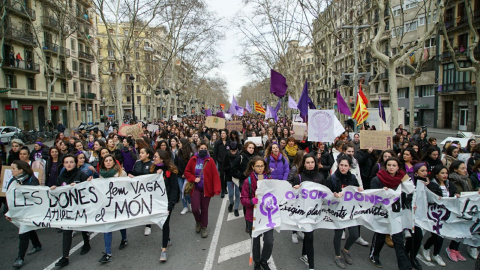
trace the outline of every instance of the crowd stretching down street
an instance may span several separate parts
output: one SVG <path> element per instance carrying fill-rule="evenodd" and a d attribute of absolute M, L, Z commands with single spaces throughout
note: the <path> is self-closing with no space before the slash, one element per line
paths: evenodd
<path fill-rule="evenodd" d="M 372 189 L 396 189 L 406 175 L 417 185 L 424 185 L 440 197 L 454 197 L 465 191 L 480 191 L 480 147 L 473 138 L 465 146 L 454 140 L 440 147 L 436 139 L 417 127 L 412 135 L 401 124 L 394 132 L 392 148 L 387 150 L 360 149 L 361 134 L 352 132 L 349 127 L 331 143 L 309 141 L 306 135 L 300 140 L 294 138 L 293 125 L 290 119 L 279 118 L 277 122 L 264 120 L 264 116 L 247 115 L 233 118 L 243 123 L 239 130 L 215 129 L 206 127 L 206 116 L 186 116 L 180 121 L 155 120 L 148 124 L 158 125 L 158 130 L 147 130 L 147 123 L 143 123 L 143 133 L 135 139 L 132 135 L 122 136 L 116 127 L 107 124 L 103 130 L 59 132 L 53 146 L 49 147 L 40 139 L 30 148 L 18 139 L 11 140 L 11 150 L 7 152 L 5 144 L 0 143 L 1 166 L 11 166 L 12 176 L 7 185 L 48 186 L 52 190 L 65 185 L 73 185 L 86 181 L 100 181 L 104 178 L 127 177 L 134 178 L 149 174 L 163 174 L 168 202 L 168 217 L 161 227 L 163 237 L 155 250 L 144 251 L 159 254 L 159 261 L 164 265 L 169 259 L 168 249 L 172 245 L 196 245 L 197 241 L 187 242 L 171 237 L 179 227 L 170 225 L 170 218 L 180 215 L 192 215 L 189 222 L 183 222 L 181 226 L 196 232 L 200 242 L 215 235 L 213 222 L 217 217 L 212 213 L 210 203 L 216 195 L 228 201 L 225 211 L 236 217 L 243 215 L 245 221 L 241 232 L 226 228 L 229 234 L 253 234 L 254 206 L 260 203 L 256 195 L 257 181 L 287 180 L 295 190 L 309 181 L 326 186 L 338 198 L 343 197 L 345 187 L 354 186 L 360 192 Z M 395 261 L 399 269 L 422 269 L 426 263 L 434 267 L 459 264 L 463 261 L 473 262 L 478 256 L 477 248 L 449 240 L 446 246 L 442 245 L 445 239 L 440 235 L 424 231 L 417 226 L 392 235 L 374 233 L 372 239 L 365 237 L 372 233 L 361 225 L 334 230 L 332 257 L 324 257 L 341 269 L 360 265 L 361 261 L 368 261 L 371 268 L 381 268 L 386 261 Z M 92 250 L 91 232 L 48 228 L 18 234 L 18 256 L 11 259 L 14 267 L 19 268 L 27 264 L 34 265 L 35 256 L 26 256 L 45 251 L 42 242 L 45 231 L 57 231 L 62 244 L 54 249 L 60 257 L 53 266 L 60 267 L 73 266 L 77 257 L 71 258 L 72 239 L 77 232 L 84 239 L 79 253 L 84 256 Z M 246 262 L 240 269 L 274 269 L 271 261 L 272 252 L 277 249 L 274 239 L 276 235 L 272 229 L 251 240 L 251 266 Z M 291 236 L 292 245 L 302 242 L 302 246 L 296 245 L 298 259 L 310 269 L 320 269 L 320 262 L 316 261 L 314 231 L 283 232 Z M 105 264 L 115 260 L 111 242 L 115 232 L 104 233 L 104 254 L 89 254 Z M 142 241 L 125 228 L 120 230 L 121 236 L 119 250 L 127 249 L 130 241 Z M 381 255 L 383 244 L 393 247 L 396 257 Z M 354 255 L 363 246 L 370 248 L 369 256 L 362 258 Z M 152 234 L 152 225 L 142 224 L 141 228 L 145 237 Z M 458 159 L 459 152 L 472 155 L 466 163 Z M 1 197 L 4 214 L 8 212 L 7 198 Z M 34 169 L 43 171 L 38 179 L 33 173 Z M 259 142 L 248 141 L 249 137 L 260 137 Z M 327 239 L 320 244 L 328 247 L 332 241 Z M 4 250 L 17 248 L 3 245 Z M 183 254 L 183 260 L 188 260 L 188 254 Z M 2 262 L 4 270 L 7 264 Z"/>

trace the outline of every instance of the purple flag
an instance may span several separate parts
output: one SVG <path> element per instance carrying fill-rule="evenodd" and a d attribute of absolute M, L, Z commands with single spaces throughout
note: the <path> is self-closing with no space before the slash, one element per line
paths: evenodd
<path fill-rule="evenodd" d="M 223 112 L 224 111 L 219 110 L 216 114 L 216 116 L 221 118 L 225 118 L 225 116 Z"/>
<path fill-rule="evenodd" d="M 385 122 L 383 123 L 386 123 L 386 119 L 384 107 L 383 107 L 381 102 L 381 98 L 379 95 L 379 114 L 380 118 Z"/>
<path fill-rule="evenodd" d="M 341 95 L 340 91 L 337 88 L 337 107 L 339 112 L 345 115 L 351 116 L 351 113 L 349 108 L 345 101 Z"/>
<path fill-rule="evenodd" d="M 296 103 L 295 101 L 289 94 L 288 107 L 291 109 L 297 109 L 298 103 L 297 105 L 297 101 Z"/>
<path fill-rule="evenodd" d="M 286 82 L 286 78 L 281 74 L 272 69 L 271 70 L 271 78 L 270 93 L 272 93 L 278 97 L 282 97 L 285 96 L 288 86 Z"/>
<path fill-rule="evenodd" d="M 212 116 L 212 114 L 211 109 L 207 109 L 206 111 L 205 109 L 205 114 L 208 118 L 208 116 Z"/>
<path fill-rule="evenodd" d="M 272 117 L 274 118 L 275 122 L 279 121 L 278 120 L 277 112 L 274 108 L 273 110 L 269 105 L 267 105 L 270 109 Z"/>
<path fill-rule="evenodd" d="M 248 99 L 246 102 L 245 110 L 249 112 L 250 114 L 252 111 L 252 110 L 248 102 Z"/>
<path fill-rule="evenodd" d="M 236 106 L 238 106 L 238 103 L 236 101 L 234 95 L 232 101 L 232 102 L 230 107 L 228 111 L 228 113 L 232 114 L 230 115 L 235 115 L 236 113 Z"/>
<path fill-rule="evenodd" d="M 308 95 L 308 84 L 306 80 L 305 83 L 305 84 L 300 98 L 298 102 L 297 108 L 298 108 L 300 112 L 300 116 L 304 119 L 305 122 L 307 122 L 306 119 L 308 115 L 308 110 L 312 103 Z"/>
<path fill-rule="evenodd" d="M 278 102 L 275 108 L 274 109 L 275 113 L 279 113 L 278 112 L 281 107 L 281 99 L 279 98 Z"/>
<path fill-rule="evenodd" d="M 235 106 L 236 113 L 234 113 L 238 116 L 243 116 L 244 112 L 244 108 L 237 105 L 238 106 Z"/>
<path fill-rule="evenodd" d="M 273 118 L 272 111 L 273 110 L 268 104 L 267 106 L 265 115 L 265 119 Z"/>

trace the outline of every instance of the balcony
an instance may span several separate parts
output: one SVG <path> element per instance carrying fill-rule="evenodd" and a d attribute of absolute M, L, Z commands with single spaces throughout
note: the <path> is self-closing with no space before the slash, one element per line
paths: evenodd
<path fill-rule="evenodd" d="M 36 17 L 35 10 L 32 9 L 23 5 L 22 2 L 14 0 L 7 0 L 5 4 L 6 9 L 11 11 L 15 14 L 26 19 L 34 21 L 36 20 Z"/>
<path fill-rule="evenodd" d="M 94 56 L 90 54 L 83 52 L 78 52 L 78 57 L 80 60 L 84 60 L 89 62 L 93 62 L 94 60 Z"/>
<path fill-rule="evenodd" d="M 60 26 L 58 20 L 52 16 L 41 16 L 42 26 L 51 30 L 58 32 Z"/>
<path fill-rule="evenodd" d="M 72 79 L 73 75 L 70 70 L 59 68 L 50 68 L 49 73 L 48 75 L 46 70 L 45 72 L 45 76 L 53 77 L 55 75 L 57 78 L 62 79 Z"/>
<path fill-rule="evenodd" d="M 0 98 L 19 99 L 29 100 L 42 101 L 47 101 L 47 91 L 35 90 L 30 90 L 14 88 L 0 88 Z M 51 101 L 64 101 L 68 98 L 74 100 L 76 95 L 70 94 L 62 93 L 53 92 L 51 95 Z M 2 90 L 11 90 L 4 92 L 2 94 Z"/>
<path fill-rule="evenodd" d="M 22 71 L 26 73 L 37 74 L 41 73 L 40 72 L 40 66 L 41 65 L 30 62 L 22 60 L 18 61 L 10 59 L 4 59 L 3 61 L 2 68 L 5 70 Z"/>
<path fill-rule="evenodd" d="M 144 50 L 147 51 L 153 52 L 155 50 L 153 48 L 148 46 L 144 46 Z"/>
<path fill-rule="evenodd" d="M 62 55 L 63 56 L 70 57 L 70 49 L 65 48 L 56 44 L 49 42 L 43 42 L 43 50 L 46 51 L 50 52 L 54 54 Z"/>
<path fill-rule="evenodd" d="M 81 98 L 84 99 L 88 99 L 95 100 L 96 98 L 96 94 L 94 93 L 83 93 L 82 91 L 81 96 Z"/>
<path fill-rule="evenodd" d="M 34 37 L 32 33 L 28 33 L 23 30 L 18 29 L 13 27 L 9 27 L 5 30 L 3 30 L 0 26 L 0 36 L 3 36 L 2 35 L 7 39 L 11 40 L 13 42 L 19 43 L 28 46 L 32 46 L 36 47 L 37 45 L 35 41 Z"/>
<path fill-rule="evenodd" d="M 383 73 L 382 72 L 379 76 L 379 79 L 388 79 L 388 71 L 387 71 Z"/>
<path fill-rule="evenodd" d="M 80 71 L 79 74 L 80 79 L 85 80 L 94 81 L 96 78 L 94 74 L 91 74 L 84 71 Z"/>

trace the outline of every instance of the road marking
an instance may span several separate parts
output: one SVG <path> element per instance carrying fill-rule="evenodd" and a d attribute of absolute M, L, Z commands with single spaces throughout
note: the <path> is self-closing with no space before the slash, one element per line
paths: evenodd
<path fill-rule="evenodd" d="M 250 253 L 251 245 L 251 240 L 250 238 L 248 239 L 240 242 L 221 248 L 218 260 L 218 263 L 220 263 L 227 260 L 241 256 L 245 254 L 249 254 Z"/>
<path fill-rule="evenodd" d="M 227 221 L 229 221 L 237 219 L 244 218 L 244 216 L 243 211 L 239 211 L 239 215 L 240 216 L 236 217 L 233 212 L 229 213 L 228 212 Z"/>
<path fill-rule="evenodd" d="M 229 198 L 224 198 L 221 206 L 216 225 L 212 238 L 212 239 L 207 257 L 204 268 L 204 270 L 210 270 L 212 269 L 215 255 L 215 252 L 217 247 L 221 229 L 223 223 L 223 219 L 225 214 L 225 210 L 228 199 Z"/>
<path fill-rule="evenodd" d="M 434 267 L 436 265 L 431 262 L 429 262 L 425 260 L 424 259 L 422 256 L 418 255 L 417 256 L 416 258 L 421 261 L 426 265 L 430 267 Z"/>
<path fill-rule="evenodd" d="M 81 242 L 71 249 L 70 250 L 69 256 L 70 256 L 79 249 L 83 246 L 83 239 Z M 43 269 L 46 270 L 50 270 L 54 268 L 57 261 L 61 259 L 61 257 L 57 259 L 51 264 L 45 268 Z M 90 240 L 94 238 L 98 233 L 96 232 L 90 235 Z"/>

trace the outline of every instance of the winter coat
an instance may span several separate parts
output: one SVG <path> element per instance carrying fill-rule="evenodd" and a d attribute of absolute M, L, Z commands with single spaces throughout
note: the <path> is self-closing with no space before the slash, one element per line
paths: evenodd
<path fill-rule="evenodd" d="M 290 171 L 288 175 L 287 180 L 289 183 L 293 184 L 294 178 L 297 177 L 298 173 L 298 169 L 297 169 L 296 165 L 293 165 L 290 169 Z"/>
<path fill-rule="evenodd" d="M 189 160 L 190 159 L 184 160 L 181 148 L 178 153 L 176 161 L 176 165 L 178 169 L 178 177 L 185 178 L 184 176 L 184 172 L 186 167 Z"/>
<path fill-rule="evenodd" d="M 255 156 L 255 152 L 254 154 L 247 153 L 249 152 L 244 151 L 238 156 L 237 156 L 233 162 L 231 169 L 232 173 L 232 177 L 238 178 L 239 180 L 240 187 L 244 186 L 243 185 L 243 181 L 248 177 L 244 175 L 244 174 L 247 169 L 249 161 Z"/>
<path fill-rule="evenodd" d="M 133 148 L 130 150 L 128 148 L 124 147 L 120 150 L 116 149 L 121 152 L 123 161 L 123 167 L 126 172 L 130 172 L 132 171 L 137 159 L 135 148 L 131 147 Z"/>
<path fill-rule="evenodd" d="M 480 154 L 478 153 L 473 153 L 471 157 L 468 159 L 467 164 L 467 170 L 469 174 L 472 174 L 473 172 L 473 168 L 475 164 L 479 159 L 480 161 Z"/>
<path fill-rule="evenodd" d="M 463 192 L 473 191 L 471 180 L 467 175 L 464 176 L 459 174 L 455 172 L 451 172 L 448 177 L 451 184 L 455 185 L 456 188 L 458 193 Z"/>
<path fill-rule="evenodd" d="M 48 149 L 46 148 L 41 148 L 41 149 L 37 151 L 38 150 L 32 150 L 32 152 L 30 154 L 30 160 L 33 161 L 34 161 L 39 158 L 44 159 L 42 160 L 47 160 L 48 158 Z"/>
<path fill-rule="evenodd" d="M 119 150 L 115 148 L 113 151 L 109 150 L 108 150 L 110 154 L 114 156 L 121 165 L 124 162 L 124 158 L 122 152 Z"/>
<path fill-rule="evenodd" d="M 277 159 L 276 159 L 270 155 L 269 156 L 265 158 L 265 160 L 269 166 L 272 179 L 282 180 L 286 180 L 288 178 L 289 170 L 290 172 L 289 167 L 288 158 L 284 157 L 281 152 L 280 154 L 279 152 Z"/>
<path fill-rule="evenodd" d="M 425 162 L 427 165 L 427 169 L 429 173 L 437 166 L 439 165 L 443 165 L 441 160 L 438 158 L 435 160 L 434 160 L 428 156 L 425 160 Z"/>
<path fill-rule="evenodd" d="M 215 165 L 215 161 L 210 157 L 205 158 L 205 162 L 207 162 L 205 169 L 203 170 L 204 180 L 204 195 L 207 197 L 212 197 L 221 193 L 221 188 L 220 177 L 217 169 Z M 189 161 L 187 165 L 184 173 L 185 177 L 188 182 L 195 183 L 196 176 L 195 175 L 195 169 L 197 161 L 197 157 L 195 154 Z"/>
<path fill-rule="evenodd" d="M 450 182 L 447 178 L 447 180 L 445 183 L 445 185 L 447 189 L 449 192 L 449 197 L 454 197 L 458 192 L 455 185 L 450 183 Z M 432 179 L 431 182 L 437 184 L 438 188 L 434 185 L 430 186 L 432 187 L 427 186 L 429 189 L 437 195 L 439 196 L 443 196 L 443 194 L 440 185 L 437 181 L 436 179 Z"/>
<path fill-rule="evenodd" d="M 256 194 L 257 186 L 257 178 L 254 172 L 252 172 L 244 181 L 242 186 L 240 199 L 242 204 L 245 208 L 245 220 L 251 222 L 253 222 L 253 213 L 255 204 L 253 203 L 252 199 L 255 198 Z M 264 179 L 271 179 L 272 177 L 268 175 L 264 175 Z"/>
<path fill-rule="evenodd" d="M 234 155 L 229 151 L 225 156 L 223 164 L 223 168 L 225 176 L 225 181 L 232 181 L 232 166 L 234 162 L 235 159 L 240 156 L 240 154 L 237 150 L 237 153 Z"/>
<path fill-rule="evenodd" d="M 46 161 L 45 167 L 45 171 L 44 169 L 45 175 L 45 185 L 47 185 L 47 183 L 50 177 L 50 172 L 52 164 L 51 158 Z M 57 172 L 56 170 L 57 178 L 59 174 L 63 167 L 63 164 L 59 161 L 61 160 L 61 156 L 60 156 L 57 162 Z"/>
<path fill-rule="evenodd" d="M 374 156 L 374 152 L 370 153 L 366 152 L 368 151 L 361 150 L 357 152 L 356 152 L 354 156 L 357 161 L 358 161 L 358 165 L 360 169 L 361 180 L 363 184 L 364 188 L 368 189 L 370 185 L 371 177 L 371 171 L 373 167 L 373 166 L 376 162 L 376 160 Z"/>
<path fill-rule="evenodd" d="M 451 164 L 458 159 L 456 158 L 455 158 L 449 155 L 445 155 L 443 159 L 442 157 L 442 161 L 443 165 L 447 167 L 447 169 L 449 169 Z"/>
<path fill-rule="evenodd" d="M 227 148 L 228 145 L 229 147 L 230 141 L 227 137 L 227 139 L 225 145 L 221 139 L 220 139 L 215 142 L 214 147 L 214 154 L 213 158 L 218 164 L 219 169 L 223 168 L 223 164 L 225 156 L 229 151 Z"/>
<path fill-rule="evenodd" d="M 338 177 L 339 172 L 335 171 L 326 181 L 325 185 L 333 192 L 337 193 L 342 192 L 342 188 L 348 186 L 357 186 L 358 188 L 359 184 L 358 181 L 355 175 L 350 172 L 349 171 L 345 177 L 346 178 Z"/>
<path fill-rule="evenodd" d="M 320 168 L 319 170 L 323 175 L 326 180 L 330 174 L 330 172 L 331 168 L 335 161 L 333 158 L 333 156 L 326 150 L 322 152 L 320 159 L 320 163 L 322 164 L 323 168 Z"/>
<path fill-rule="evenodd" d="M 137 176 L 149 174 L 151 174 L 150 169 L 153 164 L 153 161 L 149 160 L 151 161 L 144 162 L 140 160 L 136 161 L 133 167 L 133 169 L 131 173 L 132 175 Z"/>
<path fill-rule="evenodd" d="M 326 179 L 325 181 L 324 175 L 317 171 L 306 171 L 306 170 L 297 175 L 296 173 L 296 175 L 291 182 L 292 186 L 299 185 L 304 182 L 308 181 L 320 184 L 325 184 Z"/>
<path fill-rule="evenodd" d="M 171 213 L 175 205 L 179 200 L 179 189 L 177 177 L 179 177 L 175 173 L 168 171 L 165 165 L 161 166 L 155 166 L 154 171 L 155 174 L 159 169 L 163 169 L 163 176 L 165 184 L 167 196 L 168 204 L 168 211 Z"/>
<path fill-rule="evenodd" d="M 480 174 L 479 172 L 475 172 L 475 173 L 470 174 L 470 182 L 471 180 L 472 187 L 474 191 L 479 191 L 480 189 Z"/>
<path fill-rule="evenodd" d="M 361 176 L 361 170 L 358 162 L 356 158 L 355 157 L 351 159 L 353 163 L 350 169 L 350 171 L 356 178 L 359 184 L 359 185 L 363 187 L 363 184 Z M 331 174 L 333 174 L 338 168 L 338 163 L 336 159 L 334 163 L 332 166 L 331 170 Z M 340 155 L 336 157 L 338 158 Z"/>

